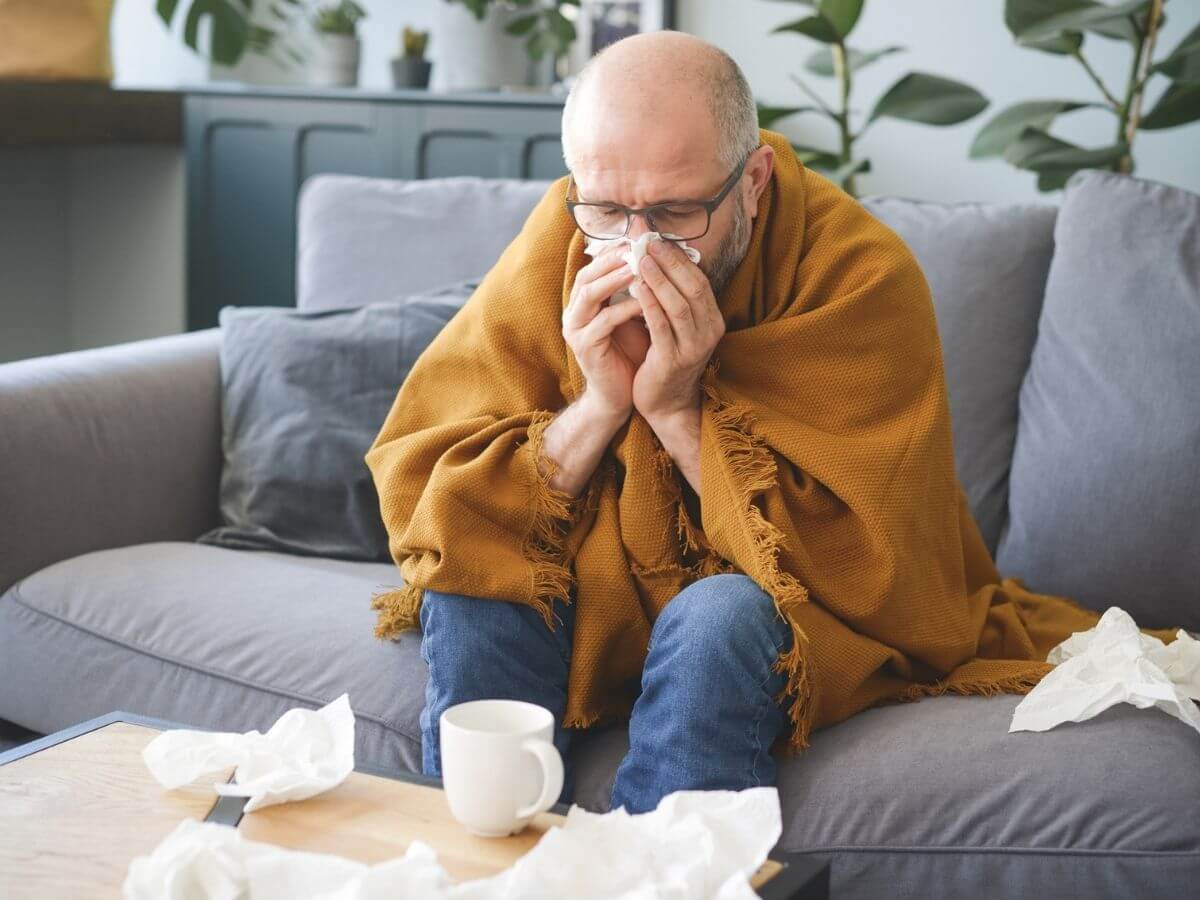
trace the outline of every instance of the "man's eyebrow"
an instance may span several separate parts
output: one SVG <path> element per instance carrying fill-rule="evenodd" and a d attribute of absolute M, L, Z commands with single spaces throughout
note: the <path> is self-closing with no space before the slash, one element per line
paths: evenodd
<path fill-rule="evenodd" d="M 693 200 L 695 198 L 690 198 L 678 195 L 672 195 L 653 200 L 643 205 L 647 207 L 675 201 Z M 620 204 L 615 201 L 609 200 L 600 200 L 585 198 L 577 183 L 576 184 L 576 190 L 577 196 L 581 202 L 605 204 L 611 204 L 623 206 L 627 206 L 627 204 Z"/>

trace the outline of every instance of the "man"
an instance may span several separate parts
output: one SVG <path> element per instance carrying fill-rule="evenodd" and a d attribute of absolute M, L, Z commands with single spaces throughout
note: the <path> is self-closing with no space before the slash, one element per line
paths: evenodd
<path fill-rule="evenodd" d="M 562 800 L 573 798 L 572 733 L 579 728 L 629 719 L 629 750 L 616 771 L 610 805 L 641 813 L 678 789 L 735 789 L 775 783 L 777 748 L 802 749 L 811 731 L 878 703 L 945 692 L 1027 691 L 1049 668 L 1044 653 L 1072 631 L 1094 626 L 1096 614 L 1061 599 L 1035 596 L 997 574 L 956 481 L 941 356 L 928 285 L 904 243 L 831 182 L 800 166 L 783 136 L 758 129 L 754 99 L 737 64 L 717 48 L 684 33 L 664 32 L 628 37 L 597 54 L 575 84 L 564 108 L 562 136 L 569 177 L 556 181 L 475 293 L 418 360 L 367 457 L 405 587 L 374 597 L 380 638 L 419 624 L 429 677 L 421 723 L 424 771 L 440 775 L 439 716 L 449 705 L 490 696 L 543 704 L 556 716 L 555 743 L 567 763 Z M 652 241 L 635 279 L 618 242 L 587 262 L 588 238 L 634 240 L 650 230 L 672 238 Z M 625 287 L 635 299 L 609 303 Z M 677 243 L 701 252 L 697 265 Z"/>

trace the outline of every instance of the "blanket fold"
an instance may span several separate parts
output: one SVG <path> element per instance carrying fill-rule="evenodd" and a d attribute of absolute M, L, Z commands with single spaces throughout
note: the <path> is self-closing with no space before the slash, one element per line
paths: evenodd
<path fill-rule="evenodd" d="M 832 182 L 801 165 L 784 136 L 762 129 L 761 138 L 776 150 L 774 174 L 760 199 L 747 253 L 718 299 L 727 330 L 702 376 L 700 523 L 689 514 L 674 461 L 636 410 L 613 438 L 597 470 L 578 498 L 549 486 L 556 463 L 541 453 L 541 435 L 555 414 L 584 391 L 584 378 L 561 335 L 562 317 L 577 271 L 591 259 L 563 203 L 567 177 L 555 181 L 472 296 L 419 357 L 365 458 L 375 480 L 392 553 L 405 585 L 373 595 L 380 639 L 416 626 L 425 589 L 530 604 L 555 628 L 552 600 L 577 603 L 564 727 L 582 727 L 628 715 L 637 696 L 651 625 L 665 604 L 692 581 L 719 572 L 744 572 L 771 596 L 795 638 L 774 665 L 788 680 L 778 699 L 787 704 L 791 726 L 775 747 L 791 754 L 807 746 L 811 732 L 874 705 L 945 693 L 1026 693 L 1051 669 L 1045 653 L 1073 632 L 1093 627 L 1101 615 L 1068 598 L 1031 593 L 1018 578 L 1001 578 L 980 535 L 955 472 L 942 354 L 929 286 L 904 241 Z M 1170 643 L 1175 629 L 1142 629 Z"/>

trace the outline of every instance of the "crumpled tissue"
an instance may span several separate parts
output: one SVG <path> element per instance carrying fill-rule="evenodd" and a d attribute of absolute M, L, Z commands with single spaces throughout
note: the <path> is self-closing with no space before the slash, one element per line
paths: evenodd
<path fill-rule="evenodd" d="M 649 231 L 632 240 L 628 236 L 604 240 L 588 237 L 585 247 L 585 252 L 594 258 L 613 245 L 628 244 L 630 248 L 621 255 L 635 276 L 633 284 L 642 281 L 639 268 L 641 261 L 647 254 L 649 242 L 657 240 L 673 240 L 685 253 L 692 262 L 699 264 L 701 257 L 700 251 L 688 245 L 686 241 L 681 241 L 655 231 Z M 621 302 L 635 300 L 625 287 L 612 294 L 609 305 Z"/>
<path fill-rule="evenodd" d="M 492 876 L 454 884 L 437 860 L 435 851 L 421 840 L 411 842 L 402 856 L 371 865 L 327 854 L 288 850 L 268 843 L 246 840 L 233 826 L 184 820 L 148 855 L 132 860 L 122 889 L 125 900 L 208 900 L 381 900 L 402 897 L 424 900 L 601 900 L 751 900 L 758 896 L 749 882 L 781 835 L 781 813 L 777 788 L 769 786 L 740 790 L 678 791 L 664 797 L 654 811 L 630 815 L 623 807 L 597 814 L 572 804 L 563 824 L 546 830 L 537 844 L 508 868 Z"/>
<path fill-rule="evenodd" d="M 1081 722 L 1122 701 L 1140 708 L 1158 708 L 1200 731 L 1200 714 L 1194 701 L 1200 700 L 1200 642 L 1180 628 L 1173 643 L 1165 644 L 1157 638 L 1142 633 L 1128 613 L 1116 606 L 1107 609 L 1094 628 L 1075 633 L 1049 651 L 1046 661 L 1055 665 L 1016 706 L 1008 731 L 1044 731 L 1064 722 Z"/>
<path fill-rule="evenodd" d="M 243 813 L 274 804 L 307 798 L 339 785 L 354 769 L 354 715 L 346 692 L 318 710 L 296 707 L 283 713 L 264 735 L 256 730 L 240 733 L 177 729 L 164 731 L 146 746 L 142 756 L 153 777 L 166 788 L 175 788 L 192 781 L 207 772 L 236 765 L 235 783 L 214 782 L 213 789 L 221 796 L 248 796 Z"/>

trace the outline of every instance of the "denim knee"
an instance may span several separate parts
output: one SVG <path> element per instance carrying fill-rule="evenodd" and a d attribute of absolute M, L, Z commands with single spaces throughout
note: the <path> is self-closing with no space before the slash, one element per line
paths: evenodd
<path fill-rule="evenodd" d="M 654 647 L 660 639 L 667 639 L 687 647 L 695 653 L 697 659 L 703 658 L 705 647 L 722 648 L 747 646 L 773 648 L 776 652 L 787 649 L 791 640 L 791 627 L 778 611 L 771 596 L 749 577 L 740 573 L 719 573 L 699 579 L 681 590 L 663 609 L 654 623 L 649 646 Z"/>

